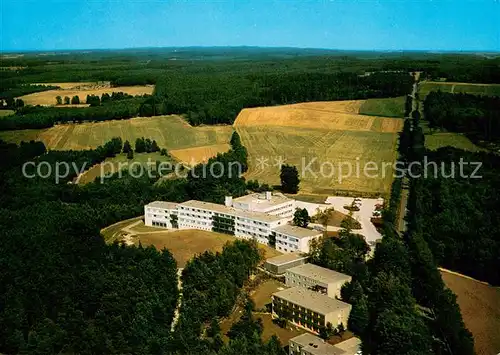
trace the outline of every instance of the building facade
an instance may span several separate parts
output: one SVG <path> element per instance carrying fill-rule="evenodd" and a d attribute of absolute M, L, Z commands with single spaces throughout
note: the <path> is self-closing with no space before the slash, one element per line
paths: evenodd
<path fill-rule="evenodd" d="M 307 255 L 299 253 L 288 253 L 271 258 L 267 259 L 264 264 L 264 269 L 269 272 L 275 275 L 282 275 L 290 268 L 301 265 L 307 263 Z"/>
<path fill-rule="evenodd" d="M 304 264 L 289 269 L 285 271 L 285 282 L 288 287 L 296 287 L 298 286 L 307 288 L 317 292 L 323 293 L 332 298 L 340 298 L 340 292 L 341 288 L 346 282 L 350 282 L 352 278 L 351 276 L 328 269 L 312 264 Z"/>
<path fill-rule="evenodd" d="M 333 327 L 337 327 L 341 324 L 346 326 L 351 309 L 351 305 L 323 294 L 312 291 L 302 287 L 294 287 L 277 292 L 272 295 L 272 318 L 284 318 L 298 326 L 309 330 L 317 334 L 322 327 L 327 327 L 329 322 Z"/>
<path fill-rule="evenodd" d="M 283 225 L 274 229 L 275 235 L 275 239 L 276 249 L 280 251 L 285 253 L 300 252 L 305 253 L 309 253 L 310 249 L 310 242 L 314 239 L 320 238 L 322 235 L 322 233 L 318 231 L 289 225 Z"/>
<path fill-rule="evenodd" d="M 230 203 L 234 208 L 251 212 L 259 212 L 292 219 L 295 212 L 296 205 L 294 199 L 291 199 L 280 193 L 273 193 L 270 191 L 262 193 L 255 193 L 229 200 L 226 199 L 226 204 Z"/>
<path fill-rule="evenodd" d="M 178 221 L 178 215 L 177 204 L 175 203 L 159 201 L 155 201 L 145 206 L 144 216 L 145 220 L 145 225 L 150 226 L 166 228 L 170 229 L 174 229 L 179 228 L 177 221 Z"/>
<path fill-rule="evenodd" d="M 238 209 L 224 205 L 194 200 L 176 204 L 168 202 L 156 201 L 145 206 L 145 225 L 150 226 L 172 229 L 197 229 L 217 232 L 229 234 L 246 239 L 253 239 L 262 244 L 274 244 L 274 231 L 277 227 L 288 224 L 289 218 L 260 212 L 256 212 Z"/>

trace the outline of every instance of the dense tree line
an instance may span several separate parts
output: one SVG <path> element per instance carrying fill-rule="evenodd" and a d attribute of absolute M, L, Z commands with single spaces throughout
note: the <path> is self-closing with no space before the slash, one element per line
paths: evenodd
<path fill-rule="evenodd" d="M 437 177 L 433 176 L 422 180 L 418 195 L 418 213 L 419 221 L 422 227 L 422 235 L 429 245 L 438 264 L 442 266 L 491 283 L 495 285 L 500 285 L 500 276 L 498 272 L 500 268 L 500 201 L 500 183 L 499 174 L 500 160 L 497 155 L 486 153 L 473 153 L 451 148 L 442 148 L 435 152 L 427 152 L 427 158 L 430 164 L 437 163 Z M 459 163 L 461 158 L 466 162 L 477 162 L 482 165 L 477 173 L 482 178 L 459 177 Z M 464 176 L 471 176 L 477 166 L 468 164 L 463 167 Z M 455 169 L 455 177 L 450 175 L 451 169 Z"/>
<path fill-rule="evenodd" d="M 231 147 L 230 151 L 209 159 L 207 163 L 199 164 L 192 169 L 188 174 L 187 179 L 187 188 L 190 192 L 192 198 L 195 199 L 220 203 L 224 203 L 224 196 L 243 196 L 246 192 L 246 184 L 244 178 L 240 175 L 248 170 L 247 158 L 247 150 L 241 143 L 240 138 L 237 132 L 234 131 L 230 141 Z"/>
<path fill-rule="evenodd" d="M 87 121 L 100 121 L 121 119 L 125 119 L 138 116 L 139 108 L 143 99 L 141 98 L 130 99 L 110 102 L 104 105 L 93 107 L 83 108 L 61 107 L 39 107 L 27 106 L 18 110 L 15 114 L 3 117 L 0 121 L 0 130 L 10 130 L 34 128 L 43 128 L 50 127 L 57 123 L 79 123 Z"/>
<path fill-rule="evenodd" d="M 232 123 L 242 108 L 249 107 L 275 105 L 311 101 L 318 101 L 356 99 L 379 97 L 401 96 L 409 91 L 412 83 L 411 76 L 406 73 L 377 73 L 367 76 L 361 76 L 355 73 L 312 73 L 308 72 L 298 73 L 259 74 L 255 73 L 249 75 L 226 73 L 220 73 L 172 74 L 158 80 L 153 97 L 145 101 L 141 108 L 141 115 L 145 116 L 171 113 L 186 114 L 190 123 L 194 125 L 205 124 Z"/>
<path fill-rule="evenodd" d="M 460 93 L 454 94 L 437 91 L 429 93 L 426 98 L 424 104 L 424 115 L 431 127 L 444 128 L 450 131 L 464 133 L 473 140 L 494 141 L 498 142 L 500 135 L 500 97 L 494 97 L 482 96 Z"/>
<path fill-rule="evenodd" d="M 10 87 L 7 85 L 2 85 L 0 93 L 0 102 L 9 100 L 17 98 L 17 97 L 34 93 L 51 90 L 59 88 L 57 86 L 47 85 L 26 84 L 24 85 L 14 85 Z"/>

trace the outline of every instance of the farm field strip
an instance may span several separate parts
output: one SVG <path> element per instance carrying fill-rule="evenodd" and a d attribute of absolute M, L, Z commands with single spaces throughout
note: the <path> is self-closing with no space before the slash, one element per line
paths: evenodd
<path fill-rule="evenodd" d="M 247 180 L 254 179 L 274 185 L 279 184 L 279 167 L 274 164 L 273 158 L 283 157 L 286 164 L 291 164 L 297 166 L 301 180 L 301 192 L 317 194 L 331 194 L 333 190 L 342 190 L 385 193 L 389 191 L 392 180 L 392 172 L 388 170 L 385 177 L 368 178 L 363 176 L 352 176 L 340 182 L 337 177 L 337 173 L 329 174 L 329 170 L 325 168 L 325 177 L 320 172 L 322 163 L 327 162 L 333 163 L 335 167 L 339 163 L 348 163 L 354 168 L 358 162 L 362 166 L 367 162 L 372 161 L 377 163 L 386 162 L 394 162 L 396 157 L 397 135 L 390 133 L 381 133 L 361 131 L 357 132 L 353 131 L 313 129 L 295 129 L 291 127 L 245 127 L 237 126 L 236 129 L 249 153 L 249 170 L 246 174 Z M 302 176 L 302 167 L 306 166 L 312 161 L 310 168 L 316 175 L 308 173 Z M 261 158 L 268 159 L 267 166 L 262 166 Z"/>
<path fill-rule="evenodd" d="M 124 140 L 129 140 L 133 146 L 136 139 L 142 137 L 149 138 L 156 141 L 161 148 L 171 149 L 180 149 L 228 143 L 233 130 L 232 126 L 207 126 L 193 127 L 186 123 L 180 116 L 166 116 L 144 117 L 124 120 L 116 120 L 93 123 L 69 124 L 57 125 L 48 129 L 9 131 L 0 132 L 0 138 L 10 142 L 28 141 L 33 139 L 43 141 L 48 149 L 61 150 L 67 150 L 71 149 L 78 150 L 95 148 L 114 137 L 119 136 Z"/>
<path fill-rule="evenodd" d="M 181 162 L 190 165 L 198 164 L 199 163 L 208 161 L 208 159 L 220 153 L 225 153 L 230 149 L 230 145 L 226 143 L 221 143 L 223 144 L 218 144 L 205 146 L 182 149 L 170 150 L 169 153 L 172 157 Z"/>
<path fill-rule="evenodd" d="M 420 94 L 423 99 L 430 92 L 439 90 L 443 92 L 452 93 L 468 93 L 477 95 L 500 96 L 500 84 L 489 84 L 469 83 L 447 82 L 432 82 L 429 81 L 420 83 Z"/>
<path fill-rule="evenodd" d="M 252 108 L 242 110 L 238 116 L 234 124 L 235 127 L 252 126 L 283 126 L 299 128 L 316 128 L 342 130 L 359 131 L 389 132 L 394 133 L 398 132 L 402 129 L 403 121 L 398 119 L 363 115 L 340 111 L 344 106 L 339 108 L 333 105 L 329 111 L 323 108 L 328 104 L 321 101 L 319 108 L 315 108 L 315 103 L 309 103 L 279 106 Z"/>

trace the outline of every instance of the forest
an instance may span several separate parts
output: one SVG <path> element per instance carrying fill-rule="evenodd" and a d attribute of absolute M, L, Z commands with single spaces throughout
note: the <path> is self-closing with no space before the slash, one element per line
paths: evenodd
<path fill-rule="evenodd" d="M 444 128 L 449 131 L 455 132 L 464 133 L 475 142 L 479 141 L 498 142 L 500 139 L 500 97 L 491 97 L 460 93 L 454 94 L 437 91 L 429 93 L 424 102 L 424 117 L 428 121 L 430 126 L 434 128 Z"/>
<path fill-rule="evenodd" d="M 31 111 L 19 110 L 18 115 L 0 120 L 0 130 L 48 127 L 58 122 L 80 122 L 86 120 L 118 119 L 165 114 L 185 114 L 192 125 L 207 124 L 232 123 L 241 109 L 245 107 L 286 104 L 305 101 L 358 99 L 401 96 L 408 92 L 411 78 L 403 73 L 416 70 L 424 71 L 430 79 L 466 80 L 470 82 L 500 82 L 500 60 L 469 54 L 433 54 L 422 52 L 411 52 L 396 55 L 391 53 L 251 48 L 191 48 L 182 50 L 172 49 L 113 51 L 98 51 L 83 54 L 78 52 L 55 55 L 49 59 L 35 54 L 15 59 L 5 59 L 4 66 L 14 65 L 24 69 L 3 71 L 0 81 L 2 98 L 9 98 L 48 88 L 29 84 L 46 82 L 110 81 L 112 86 L 156 84 L 154 96 L 141 100 L 126 100 L 112 105 L 108 103 L 99 109 L 92 108 L 66 109 L 60 113 L 48 108 Z"/>
<path fill-rule="evenodd" d="M 0 265 L 3 271 L 0 277 L 0 301 L 3 306 L 0 310 L 0 352 L 36 354 L 45 353 L 117 354 L 130 353 L 164 353 L 167 345 L 172 343 L 172 335 L 168 326 L 172 319 L 177 297 L 176 263 L 167 250 L 106 244 L 99 233 L 100 229 L 113 223 L 142 214 L 144 204 L 156 200 L 183 201 L 195 197 L 198 189 L 212 192 L 205 197 L 216 202 L 222 200 L 227 190 L 211 190 L 213 181 L 203 187 L 203 180 L 192 178 L 166 181 L 156 184 L 157 178 L 142 177 L 134 178 L 125 173 L 120 180 L 117 176 L 106 180 L 103 184 L 97 182 L 81 186 L 70 183 L 77 173 L 72 172 L 57 185 L 53 179 L 39 177 L 27 178 L 21 171 L 25 161 L 46 162 L 54 168 L 56 163 L 66 162 L 90 166 L 118 153 L 124 148 L 121 139 L 115 138 L 98 149 L 83 151 L 47 151 L 41 142 L 24 143 L 20 145 L 0 143 L 0 151 L 3 157 L 0 167 L 0 220 L 1 228 Z M 253 248 L 244 243 L 227 248 L 226 255 L 233 255 L 234 261 L 228 256 L 224 262 L 246 267 L 242 272 L 235 266 L 230 267 L 233 273 L 223 283 L 233 282 L 239 286 L 228 286 L 228 292 L 235 293 L 256 262 L 260 258 Z M 235 135 L 231 141 L 234 149 L 216 159 L 227 160 L 231 156 L 246 161 L 246 152 Z M 239 188 L 241 177 L 224 177 L 220 186 L 230 190 L 232 182 Z M 232 297 L 225 301 L 230 308 Z M 249 264 L 244 264 L 242 260 L 254 260 Z M 34 171 L 27 169 L 28 176 Z"/>
<path fill-rule="evenodd" d="M 0 122 L 0 130 L 6 130 L 49 127 L 57 123 L 111 120 L 128 118 L 138 116 L 148 116 L 172 114 L 185 114 L 192 125 L 207 124 L 232 124 L 239 112 L 246 107 L 265 106 L 310 101 L 317 101 L 399 96 L 403 95 L 410 90 L 412 79 L 407 73 L 375 73 L 369 76 L 361 77 L 354 73 L 334 74 L 307 73 L 291 74 L 285 73 L 260 75 L 256 74 L 236 75 L 224 73 L 202 73 L 178 74 L 166 76 L 159 79 L 156 84 L 154 95 L 133 98 L 117 96 L 103 97 L 101 105 L 95 103 L 94 97 L 90 97 L 91 108 L 59 108 L 25 107 L 17 110 L 15 115 L 6 116 Z"/>

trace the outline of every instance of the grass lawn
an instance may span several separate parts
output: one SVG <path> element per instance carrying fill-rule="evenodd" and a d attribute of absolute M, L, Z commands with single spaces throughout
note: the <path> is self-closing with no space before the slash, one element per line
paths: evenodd
<path fill-rule="evenodd" d="M 179 267 L 184 267 L 188 261 L 197 255 L 209 250 L 214 252 L 221 251 L 224 244 L 237 240 L 234 236 L 213 232 L 198 230 L 178 230 L 170 231 L 157 228 L 158 231 L 144 234 L 138 234 L 135 242 L 144 245 L 153 245 L 158 249 L 167 248 L 172 254 L 176 260 Z M 264 259 L 282 254 L 272 248 L 260 244 L 259 247 L 263 251 Z"/>
<path fill-rule="evenodd" d="M 496 96 L 500 96 L 500 84 L 481 84 L 467 83 L 445 82 L 424 82 L 420 84 L 419 94 L 423 100 L 427 94 L 432 91 L 437 91 L 439 90 L 443 92 L 454 93 L 460 93 L 460 92 L 473 94 L 478 95 Z"/>
<path fill-rule="evenodd" d="M 13 110 L 7 110 L 9 109 L 3 110 L 4 109 L 0 110 L 0 117 L 7 116 L 15 113 L 15 111 Z"/>
<path fill-rule="evenodd" d="M 404 118 L 405 101 L 406 99 L 403 95 L 402 97 L 388 98 L 379 98 L 369 99 L 365 100 L 359 109 L 359 113 L 364 115 L 377 116 L 393 117 L 397 117 Z"/>
<path fill-rule="evenodd" d="M 163 156 L 158 152 L 153 153 L 134 153 L 134 158 L 128 161 L 126 154 L 120 154 L 112 158 L 107 158 L 103 163 L 95 165 L 83 173 L 78 181 L 78 184 L 85 184 L 93 181 L 102 176 L 104 177 L 108 174 L 112 174 L 124 169 L 131 169 L 139 163 L 146 169 L 151 166 L 151 167 L 155 166 L 155 161 L 168 162 L 174 164 L 173 160 L 168 156 Z M 147 165 L 149 161 L 151 164 Z"/>
<path fill-rule="evenodd" d="M 425 135 L 425 148 L 432 150 L 436 150 L 442 147 L 448 146 L 469 151 L 475 152 L 484 150 L 477 146 L 468 138 L 466 136 L 459 133 L 447 132 L 439 132 Z"/>
<path fill-rule="evenodd" d="M 113 238 L 116 234 L 122 231 L 122 229 L 135 222 L 140 220 L 144 217 L 142 216 L 138 216 L 140 217 L 136 217 L 118 222 L 114 224 L 104 228 L 100 231 L 102 236 L 104 237 L 105 241 L 110 242 L 111 242 L 116 238 Z"/>

